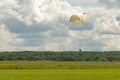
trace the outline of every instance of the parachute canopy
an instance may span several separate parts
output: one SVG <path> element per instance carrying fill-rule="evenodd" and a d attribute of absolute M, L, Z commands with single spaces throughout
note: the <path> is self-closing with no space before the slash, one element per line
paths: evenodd
<path fill-rule="evenodd" d="M 78 15 L 72 15 L 69 20 L 69 22 L 76 23 L 88 22 L 88 17 L 86 13 L 82 13 L 84 14 L 80 16 Z"/>

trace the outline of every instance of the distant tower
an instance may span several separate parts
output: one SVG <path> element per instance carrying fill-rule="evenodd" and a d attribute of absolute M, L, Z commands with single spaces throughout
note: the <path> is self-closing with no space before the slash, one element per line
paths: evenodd
<path fill-rule="evenodd" d="M 79 48 L 79 52 L 82 52 L 81 48 L 80 50 Z"/>

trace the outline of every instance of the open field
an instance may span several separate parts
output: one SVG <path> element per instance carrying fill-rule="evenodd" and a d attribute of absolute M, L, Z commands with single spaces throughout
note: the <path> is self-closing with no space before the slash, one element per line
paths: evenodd
<path fill-rule="evenodd" d="M 0 71 L 0 80 L 120 80 L 120 69 L 3 69 L 1 70 Z"/>
<path fill-rule="evenodd" d="M 0 64 L 0 80 L 120 80 L 120 62 L 66 62 L 46 61 L 1 61 Z"/>
<path fill-rule="evenodd" d="M 59 62 L 61 61 L 0 61 L 0 69 L 120 69 L 120 62 L 81 62 L 77 61 L 79 62 L 75 61 L 71 62 L 71 61 L 66 62 L 64 61 Z"/>

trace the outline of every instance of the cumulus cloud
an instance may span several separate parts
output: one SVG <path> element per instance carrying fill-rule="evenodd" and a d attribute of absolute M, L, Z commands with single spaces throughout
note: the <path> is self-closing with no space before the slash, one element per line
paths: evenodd
<path fill-rule="evenodd" d="M 99 2 L 103 4 L 105 7 L 110 8 L 119 8 L 120 6 L 120 0 L 99 0 Z"/>
<path fill-rule="evenodd" d="M 117 38 L 115 37 L 120 35 L 120 25 L 119 14 L 120 16 L 119 6 L 117 2 L 120 2 L 117 0 L 116 1 L 112 0 L 107 1 L 99 0 L 99 2 L 103 4 L 105 3 L 110 4 L 114 3 L 114 5 L 105 5 L 108 7 L 106 8 L 102 6 L 103 5 L 96 7 L 97 3 L 98 4 L 97 0 L 92 1 L 94 2 L 90 2 L 87 0 L 78 0 L 74 1 L 70 0 L 0 0 L 0 30 L 1 36 L 0 40 L 2 47 L 0 47 L 1 50 L 79 50 L 80 47 L 84 50 L 109 50 L 113 48 L 113 50 L 118 50 L 119 48 L 120 50 L 119 45 L 115 47 L 116 44 L 120 42 L 118 36 Z M 89 18 L 89 22 L 87 23 L 77 24 L 69 23 L 69 18 L 72 14 L 76 14 L 80 15 L 85 9 L 88 14 Z M 84 2 L 84 5 L 80 6 L 80 5 L 74 3 L 78 2 L 76 3 L 82 2 L 80 1 Z M 82 6 L 85 7 L 83 11 Z M 95 6 L 91 6 L 94 4 L 95 2 Z M 86 5 L 90 4 L 92 5 L 86 6 Z M 117 40 L 114 39 L 116 38 Z"/>
<path fill-rule="evenodd" d="M 63 39 L 65 39 L 65 40 L 69 37 L 69 33 L 68 20 L 70 16 L 71 15 L 75 13 L 79 15 L 80 14 L 82 13 L 82 8 L 80 7 L 72 7 L 67 1 L 53 0 L 10 0 L 4 1 L 6 0 L 1 0 L 0 3 L 0 10 L 1 8 L 0 15 L 0 22 L 2 22 L 4 24 L 6 29 L 9 33 L 10 34 L 14 34 L 11 37 L 10 35 L 11 39 L 18 40 L 16 43 L 11 41 L 12 40 L 7 40 L 11 43 L 9 45 L 13 47 L 14 45 L 18 51 L 20 47 L 22 50 L 24 46 L 24 48 L 30 47 L 29 48 L 34 46 L 36 49 L 36 47 L 40 47 L 42 46 L 46 48 L 46 46 L 43 46 L 48 44 L 52 45 L 53 42 L 56 42 L 57 46 L 58 45 L 64 46 L 65 44 L 60 45 L 64 42 Z M 12 37 L 14 35 L 16 36 Z M 5 4 L 8 3 L 7 5 Z M 60 39 L 55 39 L 58 38 Z M 5 43 L 7 44 L 6 41 Z M 44 49 L 43 47 L 42 49 Z M 60 42 L 61 40 L 61 43 Z M 54 45 L 53 46 L 54 48 Z"/>
<path fill-rule="evenodd" d="M 94 29 L 93 27 L 94 35 L 93 39 L 96 41 L 100 42 L 102 44 L 100 48 L 102 49 L 100 50 L 118 50 L 120 49 L 119 45 L 117 45 L 119 42 L 119 37 L 118 37 L 120 34 L 120 26 L 119 17 L 118 17 L 120 14 L 120 13 L 119 9 L 115 8 L 108 9 L 104 7 L 95 7 L 97 8 L 88 9 L 89 12 L 93 11 L 94 12 L 98 12 L 96 13 L 92 13 L 93 15 L 91 16 L 95 17 L 94 24 Z"/>
<path fill-rule="evenodd" d="M 117 16 L 116 19 L 118 21 L 120 21 L 120 16 Z"/>
<path fill-rule="evenodd" d="M 6 50 L 6 51 L 9 50 L 16 50 L 16 46 L 11 45 L 13 44 L 18 44 L 18 43 L 23 41 L 19 39 L 16 39 L 16 34 L 13 34 L 9 32 L 3 23 L 0 23 L 0 37 L 1 35 L 0 40 L 1 45 L 0 49 L 1 51 Z"/>
<path fill-rule="evenodd" d="M 104 9 L 98 11 L 100 12 L 100 11 L 102 12 L 98 14 L 98 17 L 96 17 L 95 26 L 95 28 L 94 28 L 98 33 L 105 34 L 120 34 L 120 26 L 119 28 L 120 24 L 120 23 L 116 18 L 119 14 L 120 11 L 116 9 L 117 10 L 113 9 L 108 10 L 103 8 Z"/>
<path fill-rule="evenodd" d="M 68 2 L 74 6 L 81 6 L 85 8 L 88 7 L 94 6 L 94 7 L 98 5 L 98 0 L 91 0 L 93 1 L 85 0 L 73 0 L 75 1 L 71 0 L 67 0 Z"/>

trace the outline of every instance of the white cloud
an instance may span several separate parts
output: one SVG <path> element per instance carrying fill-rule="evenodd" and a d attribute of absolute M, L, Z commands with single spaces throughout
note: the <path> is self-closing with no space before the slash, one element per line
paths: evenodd
<path fill-rule="evenodd" d="M 120 34 L 120 28 L 119 25 L 120 27 L 120 22 L 118 21 L 117 21 L 116 17 L 119 15 L 120 11 L 116 9 L 117 10 L 113 9 L 108 10 L 103 8 L 104 9 L 100 10 L 102 12 L 98 14 L 98 17 L 96 17 L 95 28 L 95 29 L 98 33 L 105 34 Z"/>
<path fill-rule="evenodd" d="M 2 47 L 0 47 L 1 50 L 52 50 L 79 50 L 79 48 L 81 48 L 85 50 L 118 50 L 120 49 L 120 45 L 116 45 L 120 42 L 118 36 L 117 38 L 115 37 L 120 35 L 120 24 L 119 17 L 120 15 L 119 6 L 112 6 L 108 9 L 102 6 L 99 6 L 97 0 L 94 0 L 93 2 L 86 0 L 83 1 L 81 0 L 71 1 L 73 0 L 0 0 L 0 28 L 1 32 L 0 36 L 1 36 L 0 40 Z M 79 14 L 79 15 L 84 11 L 80 5 L 74 6 L 70 5 L 67 1 L 70 1 L 71 4 L 75 4 L 72 2 L 80 2 L 82 1 L 84 4 L 84 6 L 82 4 L 88 14 L 89 18 L 89 22 L 88 23 L 78 24 L 73 24 L 68 22 L 70 15 L 75 14 Z M 84 7 L 86 2 L 87 5 L 89 2 L 91 5 L 95 2 L 95 6 L 91 6 Z M 115 4 L 117 3 L 113 0 L 113 3 Z M 99 2 L 103 4 L 103 1 L 99 1 Z M 106 1 L 106 3 L 110 3 L 110 1 Z"/>
<path fill-rule="evenodd" d="M 94 6 L 98 6 L 98 0 L 91 0 L 93 1 L 85 0 L 67 0 L 68 2 L 74 6 L 81 6 L 85 8 L 93 6 L 96 7 Z"/>
<path fill-rule="evenodd" d="M 81 7 L 72 7 L 67 1 L 53 0 L 16 0 L 6 0 L 8 1 L 3 0 L 1 1 L 0 2 L 0 7 L 1 11 L 0 12 L 1 22 L 6 25 L 5 27 L 11 36 L 10 36 L 11 40 L 8 39 L 9 43 L 5 42 L 2 42 L 8 44 L 12 47 L 16 47 L 17 50 L 19 50 L 23 49 L 24 46 L 25 50 L 28 46 L 29 50 L 31 46 L 32 50 L 34 45 L 35 49 L 37 47 L 41 47 L 43 50 L 42 46 L 50 44 L 52 44 L 54 41 L 60 45 L 59 42 L 66 37 L 69 37 L 69 35 L 68 30 L 69 32 L 68 23 L 68 19 L 70 15 L 74 13 L 79 14 L 81 15 L 82 9 Z M 56 39 L 61 36 L 60 40 Z M 12 42 L 12 40 L 16 40 L 16 42 Z M 12 37 L 14 35 L 16 36 Z M 62 46 L 64 46 L 63 43 Z M 7 5 L 5 4 L 8 3 Z M 8 35 L 7 33 L 6 36 Z M 65 41 L 61 42 L 62 43 Z M 2 9 L 3 8 L 5 9 Z M 66 33 L 66 36 L 65 35 Z M 54 45 L 53 46 L 54 48 Z M 52 46 L 51 47 L 52 49 Z"/>
<path fill-rule="evenodd" d="M 91 9 L 91 8 L 87 10 L 92 14 L 93 15 L 89 18 L 95 18 L 91 20 L 94 20 L 92 21 L 94 25 L 93 31 L 94 31 L 93 35 L 95 36 L 91 37 L 96 41 L 100 42 L 102 44 L 104 44 L 100 46 L 101 48 L 101 50 L 118 50 L 120 49 L 119 45 L 117 45 L 119 42 L 119 38 L 117 37 L 116 39 L 116 36 L 119 36 L 120 34 L 120 24 L 119 20 L 116 19 L 116 17 L 120 15 L 120 13 L 119 9 L 115 8 L 107 9 L 103 7 L 99 7 L 97 8 L 93 8 Z M 94 12 L 95 12 L 97 13 L 93 13 Z M 91 13 L 91 12 L 91 11 L 93 12 Z"/>
<path fill-rule="evenodd" d="M 11 50 L 15 50 L 16 48 L 16 46 L 12 46 L 12 44 L 19 44 L 17 43 L 22 42 L 22 40 L 16 39 L 16 34 L 13 34 L 8 31 L 3 23 L 0 23 L 0 41 L 1 45 L 0 43 L 1 47 L 0 45 L 0 50 L 6 50 L 4 51 Z"/>
<path fill-rule="evenodd" d="M 109 8 L 118 8 L 119 10 L 120 4 L 120 0 L 97 0 L 106 7 Z"/>

